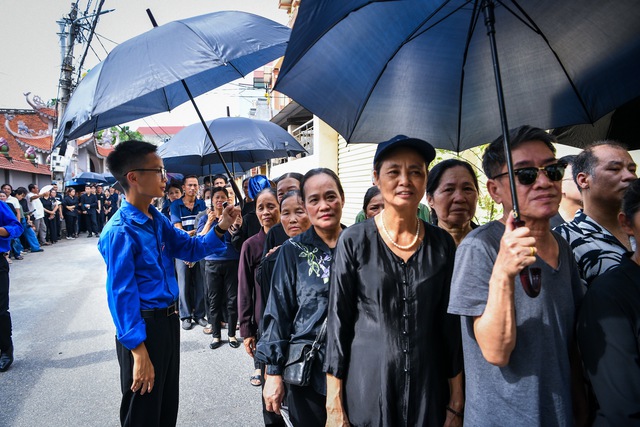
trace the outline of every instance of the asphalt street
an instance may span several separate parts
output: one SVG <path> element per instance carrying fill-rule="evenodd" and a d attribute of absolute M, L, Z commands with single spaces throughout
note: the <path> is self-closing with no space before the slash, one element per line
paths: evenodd
<path fill-rule="evenodd" d="M 120 386 L 114 339 L 115 330 L 107 307 L 105 288 L 106 269 L 96 246 L 97 239 L 82 235 L 74 241 L 64 240 L 52 246 L 46 246 L 44 252 L 26 255 L 23 261 L 13 261 L 10 274 L 10 311 L 12 316 L 15 362 L 7 372 L 0 374 L 0 426 L 30 427 L 39 426 L 119 426 Z M 202 334 L 202 327 L 197 326 L 189 331 L 182 330 L 179 426 L 262 426 L 260 388 L 251 386 L 248 380 L 253 371 L 253 363 L 242 347 L 234 350 L 226 344 L 215 350 L 209 350 L 210 336 Z M 223 341 L 227 333 L 223 330 Z"/>

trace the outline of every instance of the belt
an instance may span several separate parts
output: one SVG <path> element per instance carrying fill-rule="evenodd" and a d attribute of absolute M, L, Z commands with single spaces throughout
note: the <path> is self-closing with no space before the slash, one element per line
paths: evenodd
<path fill-rule="evenodd" d="M 176 301 L 165 308 L 160 308 L 144 310 L 141 310 L 141 318 L 159 318 L 168 317 L 177 314 L 178 310 L 178 302 Z"/>

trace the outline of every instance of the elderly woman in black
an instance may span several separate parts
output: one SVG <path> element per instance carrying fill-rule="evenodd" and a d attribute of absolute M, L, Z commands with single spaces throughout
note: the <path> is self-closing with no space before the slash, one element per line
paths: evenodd
<path fill-rule="evenodd" d="M 379 145 L 374 158 L 374 180 L 384 199 L 384 210 L 371 220 L 356 224 L 343 233 L 336 248 L 330 289 L 326 351 L 324 368 L 327 373 L 327 424 L 341 426 L 395 426 L 404 425 L 425 426 L 460 425 L 463 405 L 461 340 L 459 318 L 446 313 L 455 252 L 455 243 L 449 234 L 417 218 L 418 206 L 426 188 L 428 164 L 434 159 L 435 151 L 428 142 L 403 136 L 398 136 Z"/>
<path fill-rule="evenodd" d="M 449 159 L 436 164 L 429 172 L 429 177 L 427 185 L 427 200 L 431 210 L 431 223 L 447 231 L 454 239 L 457 246 L 470 231 L 478 226 L 472 222 L 476 212 L 479 190 L 478 181 L 472 166 L 467 162 L 456 159 Z"/>
<path fill-rule="evenodd" d="M 281 247 L 275 264 L 270 293 L 263 319 L 264 331 L 257 345 L 257 358 L 267 365 L 267 378 L 263 394 L 267 410 L 279 413 L 284 395 L 284 388 L 282 376 L 290 344 L 297 343 L 312 343 L 316 338 L 326 318 L 329 289 L 329 279 L 334 250 L 342 229 L 340 222 L 344 200 L 344 192 L 336 174 L 329 169 L 319 168 L 307 172 L 301 181 L 301 194 L 312 228 L 286 241 Z M 287 401 L 293 426 L 324 426 L 326 419 L 325 404 L 326 383 L 322 368 L 324 348 L 322 344 L 317 358 L 313 364 L 310 385 L 306 386 L 287 385 Z"/>

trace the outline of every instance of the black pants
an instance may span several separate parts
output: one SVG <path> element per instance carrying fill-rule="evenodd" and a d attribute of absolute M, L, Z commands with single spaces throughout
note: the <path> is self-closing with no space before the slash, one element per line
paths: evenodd
<path fill-rule="evenodd" d="M 106 222 L 106 216 L 103 210 L 101 210 L 101 211 L 97 213 L 97 224 L 99 232 L 102 232 L 102 230 Z"/>
<path fill-rule="evenodd" d="M 323 427 L 326 423 L 326 396 L 318 393 L 310 386 L 301 387 L 287 384 L 287 404 L 292 424 L 296 427 L 300 426 L 309 427 Z"/>
<path fill-rule="evenodd" d="M 178 315 L 145 319 L 147 337 L 145 344 L 154 368 L 155 376 L 154 386 L 151 392 L 143 394 L 131 392 L 131 386 L 133 382 L 133 357 L 131 352 L 116 339 L 116 348 L 120 369 L 122 396 L 120 411 L 120 418 L 122 426 L 162 426 L 172 427 L 176 425 L 178 410 L 179 395 L 180 333 Z"/>
<path fill-rule="evenodd" d="M 89 233 L 93 233 L 98 234 L 99 232 L 97 221 L 97 218 L 96 211 L 91 210 L 84 214 L 83 215 L 86 229 Z"/>
<path fill-rule="evenodd" d="M 53 243 L 57 241 L 58 241 L 59 237 L 58 236 L 58 221 L 56 216 L 52 219 L 45 217 L 45 222 L 47 229 L 47 233 L 49 236 L 49 241 Z"/>
<path fill-rule="evenodd" d="M 66 215 L 65 218 L 67 237 L 73 237 L 78 234 L 77 225 L 77 216 Z"/>
<path fill-rule="evenodd" d="M 0 352 L 9 351 L 13 348 L 12 341 L 12 326 L 9 308 L 9 264 L 4 256 L 0 256 Z"/>
<path fill-rule="evenodd" d="M 237 295 L 238 285 L 238 272 L 239 260 L 232 260 L 230 261 L 206 261 L 205 269 L 210 310 L 209 315 L 209 322 L 212 326 L 213 331 L 212 338 L 221 338 L 222 307 L 226 305 L 228 312 L 228 336 L 234 338 L 238 319 Z"/>

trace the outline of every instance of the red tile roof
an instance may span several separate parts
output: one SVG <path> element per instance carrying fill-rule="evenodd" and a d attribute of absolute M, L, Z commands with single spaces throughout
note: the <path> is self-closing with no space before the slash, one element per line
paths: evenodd
<path fill-rule="evenodd" d="M 0 169 L 6 169 L 44 175 L 52 175 L 48 165 L 35 165 L 25 159 L 25 150 L 28 146 L 32 146 L 38 151 L 46 153 L 50 153 L 51 147 L 53 141 L 51 135 L 45 134 L 40 136 L 37 134 L 48 131 L 48 126 L 41 119 L 37 112 L 30 110 L 0 110 L 1 116 L 4 120 L 0 128 L 0 137 L 4 137 L 7 141 L 9 148 L 8 154 L 12 161 L 8 160 L 4 155 L 0 155 Z M 33 130 L 29 135 L 23 135 L 18 132 L 18 121 L 22 121 L 28 129 Z M 13 120 L 8 120 L 7 116 L 13 116 Z"/>

